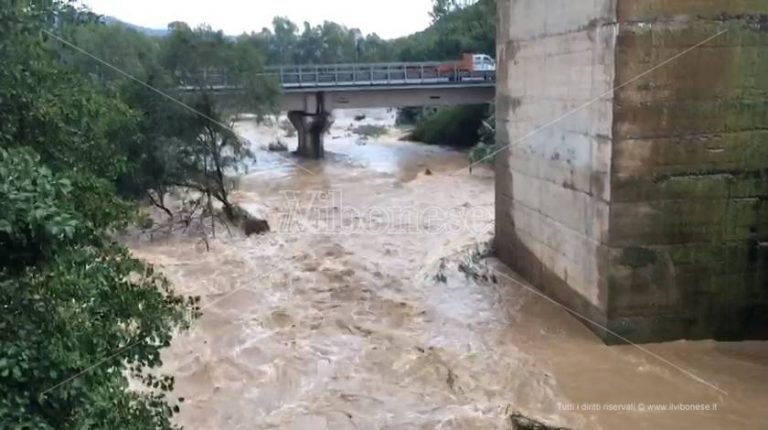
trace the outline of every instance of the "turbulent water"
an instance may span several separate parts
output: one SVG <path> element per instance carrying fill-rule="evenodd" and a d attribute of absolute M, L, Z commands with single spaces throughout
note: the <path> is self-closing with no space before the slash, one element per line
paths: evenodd
<path fill-rule="evenodd" d="M 198 238 L 182 235 L 131 243 L 135 254 L 159 265 L 182 293 L 202 296 L 204 315 L 164 352 L 165 370 L 176 375 L 175 396 L 186 398 L 176 422 L 190 429 L 510 429 L 509 415 L 516 412 L 556 425 L 580 429 L 681 429 L 764 428 L 768 427 L 768 343 L 680 342 L 658 345 L 607 347 L 561 308 L 535 294 L 494 260 L 470 261 L 491 237 L 493 218 L 493 176 L 487 168 L 468 173 L 465 153 L 396 140 L 392 112 L 372 109 L 360 123 L 390 126 L 390 134 L 366 140 L 352 132 L 354 112 L 341 112 L 326 142 L 326 161 L 306 161 L 258 149 L 278 137 L 291 144 L 280 129 L 242 120 L 237 127 L 257 150 L 257 160 L 240 182 L 236 200 L 269 219 L 274 232 L 250 238 L 220 229 L 207 252 Z M 463 272 L 490 274 L 497 269 L 501 274 L 474 279 Z M 652 411 L 663 407 L 687 410 Z"/>

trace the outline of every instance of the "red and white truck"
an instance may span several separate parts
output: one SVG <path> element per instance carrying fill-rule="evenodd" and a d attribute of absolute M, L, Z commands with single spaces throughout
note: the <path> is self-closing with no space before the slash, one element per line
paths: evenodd
<path fill-rule="evenodd" d="M 444 76 L 449 78 L 449 80 L 461 80 L 465 78 L 482 78 L 487 79 L 492 76 L 496 69 L 496 61 L 488 55 L 482 54 L 464 53 L 460 62 L 454 62 L 444 63 L 437 66 L 437 71 L 441 77 Z"/>

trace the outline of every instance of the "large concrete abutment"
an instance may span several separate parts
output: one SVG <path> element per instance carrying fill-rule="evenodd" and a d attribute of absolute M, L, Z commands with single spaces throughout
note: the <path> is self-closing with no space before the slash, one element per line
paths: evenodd
<path fill-rule="evenodd" d="M 597 324 L 586 323 L 609 344 L 621 341 L 609 332 L 640 342 L 690 338 L 742 339 L 768 337 L 768 63 L 768 2 L 761 0 L 498 0 L 497 141 L 511 145 L 497 157 L 496 245 L 500 258 L 553 298 Z"/>

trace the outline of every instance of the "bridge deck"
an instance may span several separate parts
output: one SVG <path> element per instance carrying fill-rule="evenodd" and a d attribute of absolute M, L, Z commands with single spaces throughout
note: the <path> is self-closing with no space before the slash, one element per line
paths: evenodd
<path fill-rule="evenodd" d="M 274 78 L 285 92 L 301 92 L 327 88 L 336 90 L 351 89 L 358 90 L 374 87 L 378 89 L 403 89 L 407 87 L 441 87 L 450 88 L 476 86 L 494 86 L 496 76 L 495 71 L 472 72 L 460 69 L 458 64 L 450 63 L 423 62 L 421 63 L 392 63 L 291 66 L 270 67 L 265 70 L 264 75 Z M 211 74 L 203 78 L 209 87 L 220 89 L 231 89 L 237 86 L 225 74 Z"/>

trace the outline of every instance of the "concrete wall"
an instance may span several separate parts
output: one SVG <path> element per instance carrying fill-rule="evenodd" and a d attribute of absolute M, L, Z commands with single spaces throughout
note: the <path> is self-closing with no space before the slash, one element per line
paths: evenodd
<path fill-rule="evenodd" d="M 500 257 L 538 286 L 583 314 L 604 323 L 607 307 L 606 274 L 610 192 L 609 186 L 613 115 L 612 87 L 614 78 L 617 32 L 615 4 L 612 0 L 589 1 L 567 0 L 499 0 L 498 9 L 501 22 L 498 27 L 497 118 L 498 142 L 510 144 L 497 158 L 497 235 L 496 246 Z"/>
<path fill-rule="evenodd" d="M 768 247 L 760 245 L 768 241 L 768 68 L 768 2 L 760 0 L 500 0 L 499 5 L 499 83 L 497 103 L 498 139 L 511 145 L 498 159 L 497 196 L 497 245 L 500 257 L 543 289 L 577 311 L 635 341 L 709 337 L 724 338 L 765 337 L 768 322 Z M 689 53 L 685 51 L 723 30 L 729 31 Z M 674 57 L 666 66 L 656 66 Z"/>
<path fill-rule="evenodd" d="M 617 50 L 617 83 L 626 82 L 669 58 L 680 57 L 616 92 L 611 192 L 610 239 L 610 307 L 613 324 L 624 333 L 635 338 L 733 338 L 765 336 L 768 323 L 768 249 L 758 244 L 768 239 L 768 21 L 768 2 L 761 0 L 656 0 L 634 1 L 620 0 L 617 14 L 621 28 Z M 724 30 L 728 31 L 689 53 L 680 54 Z"/>

